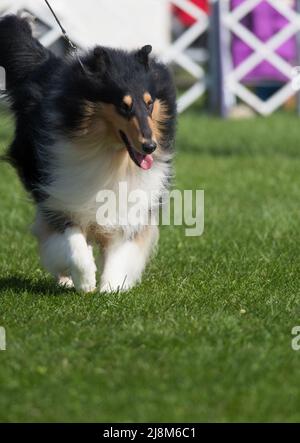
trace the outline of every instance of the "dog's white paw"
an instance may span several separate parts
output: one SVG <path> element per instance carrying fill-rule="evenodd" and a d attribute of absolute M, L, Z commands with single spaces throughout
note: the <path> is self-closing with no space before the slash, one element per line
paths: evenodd
<path fill-rule="evenodd" d="M 72 276 L 76 290 L 86 293 L 94 292 L 96 289 L 96 279 L 95 272 L 78 273 L 74 272 L 73 272 Z"/>
<path fill-rule="evenodd" d="M 101 284 L 100 288 L 100 292 L 112 293 L 119 292 L 125 292 L 129 290 L 135 286 L 136 282 L 136 280 L 130 279 L 127 278 L 127 276 L 123 276 L 125 277 L 121 279 L 110 278 L 112 279 L 103 278 Z"/>
<path fill-rule="evenodd" d="M 64 288 L 74 288 L 74 284 L 72 278 L 64 276 L 60 276 L 58 279 L 58 285 Z"/>
<path fill-rule="evenodd" d="M 88 246 L 86 249 L 83 245 L 80 250 L 80 245 L 75 243 L 77 250 L 74 246 L 74 251 L 72 255 L 71 275 L 75 286 L 76 290 L 86 293 L 93 292 L 96 290 L 96 267 L 93 256 L 93 252 L 92 247 Z"/>
<path fill-rule="evenodd" d="M 90 284 L 86 284 L 84 285 L 80 286 L 82 287 L 77 288 L 78 291 L 88 294 L 88 293 L 92 293 L 96 291 L 96 285 Z"/>

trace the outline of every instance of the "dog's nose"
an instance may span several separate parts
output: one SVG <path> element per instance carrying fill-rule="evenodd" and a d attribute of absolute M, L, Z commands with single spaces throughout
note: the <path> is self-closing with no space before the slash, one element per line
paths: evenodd
<path fill-rule="evenodd" d="M 153 141 L 145 141 L 142 146 L 143 150 L 146 154 L 150 154 L 154 152 L 157 147 L 157 144 Z"/>

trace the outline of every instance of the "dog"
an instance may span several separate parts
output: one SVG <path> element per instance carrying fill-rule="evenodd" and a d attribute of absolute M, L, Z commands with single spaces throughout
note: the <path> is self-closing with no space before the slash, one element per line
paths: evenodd
<path fill-rule="evenodd" d="M 163 193 L 168 189 L 172 172 L 172 163 L 176 125 L 176 93 L 170 70 L 150 54 L 152 49 L 149 44 L 134 52 L 98 46 L 78 56 L 74 55 L 60 58 L 44 47 L 33 36 L 32 29 L 27 20 L 14 15 L 0 18 L 0 64 L 6 71 L 7 96 L 15 119 L 15 137 L 5 156 L 15 168 L 26 190 L 30 193 L 37 208 L 33 231 L 38 241 L 41 261 L 46 270 L 53 275 L 60 285 L 85 292 L 96 291 L 96 268 L 93 252 L 96 245 L 101 249 L 102 265 L 100 292 L 127 291 L 141 281 L 142 274 L 158 240 L 159 234 L 156 224 L 122 224 L 110 219 L 104 226 L 97 223 L 97 196 L 100 190 L 109 190 L 118 195 L 119 183 L 126 183 L 129 192 L 141 190 L 148 196 L 146 204 L 140 205 L 145 217 L 158 213 Z"/>

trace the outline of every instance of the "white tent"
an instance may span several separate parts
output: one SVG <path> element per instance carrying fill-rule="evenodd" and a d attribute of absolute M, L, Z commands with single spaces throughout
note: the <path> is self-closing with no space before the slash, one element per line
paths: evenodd
<path fill-rule="evenodd" d="M 104 0 L 48 0 L 62 22 L 70 37 L 79 47 L 86 48 L 98 43 L 107 46 L 127 48 L 134 48 L 151 43 L 156 54 L 162 54 L 170 44 L 170 18 L 168 2 L 156 0 Z M 45 26 L 41 41 L 46 46 L 51 46 L 61 37 L 61 33 L 44 0 L 0 0 L 0 10 L 1 14 L 9 12 L 28 11 L 38 18 Z"/>

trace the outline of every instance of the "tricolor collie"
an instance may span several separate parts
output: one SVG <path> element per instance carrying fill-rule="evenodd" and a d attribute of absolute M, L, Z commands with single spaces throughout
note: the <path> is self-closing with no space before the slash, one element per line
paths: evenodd
<path fill-rule="evenodd" d="M 145 216 L 157 213 L 162 195 L 168 187 L 170 177 L 176 114 L 175 91 L 171 76 L 167 68 L 149 55 L 152 46 L 145 46 L 140 50 L 129 52 L 99 46 L 81 56 L 65 59 L 59 58 L 41 45 L 34 37 L 27 21 L 16 16 L 5 16 L 0 21 L 0 65 L 6 69 L 7 93 L 16 122 L 15 138 L 7 153 L 7 158 L 16 169 L 25 187 L 33 197 L 37 210 L 33 231 L 38 240 L 42 263 L 61 285 L 73 287 L 80 291 L 89 292 L 96 290 L 96 267 L 93 255 L 93 246 L 98 245 L 102 251 L 101 291 L 127 290 L 139 282 L 147 262 L 158 240 L 158 228 L 152 224 L 120 224 L 114 219 L 103 225 L 98 224 L 96 218 L 98 193 L 102 190 L 109 190 L 118 194 L 119 183 L 126 183 L 129 191 L 142 190 L 149 196 L 147 204 L 140 206 Z"/>

